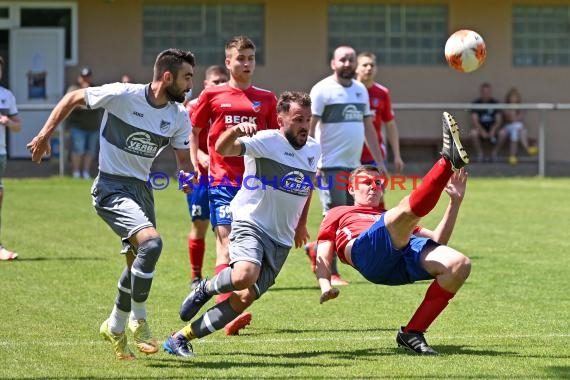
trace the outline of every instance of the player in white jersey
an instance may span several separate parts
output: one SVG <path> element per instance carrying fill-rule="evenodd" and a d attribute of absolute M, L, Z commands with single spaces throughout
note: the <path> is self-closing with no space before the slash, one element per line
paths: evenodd
<path fill-rule="evenodd" d="M 175 49 L 167 49 L 159 54 L 154 65 L 153 82 L 147 85 L 118 83 L 76 90 L 65 95 L 55 107 L 39 134 L 27 146 L 32 154 L 32 161 L 40 162 L 43 155 L 50 152 L 49 139 L 56 128 L 76 106 L 105 109 L 100 131 L 99 173 L 92 187 L 93 204 L 98 214 L 122 240 L 127 263 L 118 282 L 118 294 L 110 317 L 101 324 L 100 334 L 112 344 L 116 358 L 126 360 L 134 359 L 134 355 L 128 346 L 125 331 L 127 327 L 133 334 L 137 349 L 146 354 L 156 353 L 159 345 L 152 336 L 147 320 L 146 302 L 150 292 L 155 267 L 162 250 L 162 240 L 156 229 L 153 195 L 149 177 L 152 163 L 163 148 L 170 144 L 174 150 L 179 169 L 186 178 L 193 169 L 190 158 L 188 140 L 191 130 L 190 122 L 186 111 L 182 104 L 186 94 L 192 87 L 192 80 L 195 61 L 192 52 Z M 192 187 L 186 183 L 182 190 L 188 192 Z"/>
<path fill-rule="evenodd" d="M 3 197 L 3 185 L 2 180 L 5 170 L 7 162 L 6 139 L 6 130 L 8 129 L 12 132 L 19 132 L 21 128 L 21 120 L 18 114 L 15 98 L 11 91 L 1 86 L 0 87 L 0 216 L 1 212 Z M 7 250 L 0 242 L 0 261 L 7 261 L 17 259 L 18 253 Z M 0 80 L 2 76 L 5 63 L 3 58 L 0 56 Z"/>
<path fill-rule="evenodd" d="M 356 52 L 351 46 L 340 46 L 335 49 L 330 63 L 333 74 L 325 78 L 313 86 L 310 93 L 312 104 L 311 135 L 316 137 L 322 147 L 322 154 L 318 166 L 319 185 L 318 189 L 324 215 L 333 207 L 345 205 L 352 205 L 354 201 L 346 186 L 351 171 L 360 165 L 360 160 L 363 144 L 367 145 L 382 174 L 387 175 L 378 140 L 378 136 L 372 122 L 373 115 L 370 109 L 368 91 L 362 83 L 354 79 L 356 71 Z M 349 284 L 339 275 L 335 260 L 333 264 L 332 281 L 336 286 Z M 313 272 L 315 267 L 316 251 L 315 242 L 310 242 L 305 249 L 311 261 Z"/>
<path fill-rule="evenodd" d="M 231 292 L 230 298 L 213 306 L 200 317 L 169 337 L 163 346 L 168 353 L 179 356 L 193 356 L 189 340 L 203 337 L 222 328 L 241 313 L 272 286 L 284 263 L 292 246 L 301 247 L 309 237 L 306 224 L 317 161 L 320 154 L 320 146 L 313 138 L 309 137 L 310 109 L 311 100 L 308 94 L 299 92 L 284 92 L 279 98 L 277 106 L 279 130 L 264 130 L 257 133 L 256 124 L 246 122 L 231 127 L 220 136 L 215 147 L 219 154 L 245 157 L 245 171 L 241 187 L 230 205 L 233 217 L 230 238 L 230 267 L 226 268 L 209 280 L 203 280 L 184 301 L 180 310 L 181 319 L 185 321 L 191 320 L 213 295 Z"/>

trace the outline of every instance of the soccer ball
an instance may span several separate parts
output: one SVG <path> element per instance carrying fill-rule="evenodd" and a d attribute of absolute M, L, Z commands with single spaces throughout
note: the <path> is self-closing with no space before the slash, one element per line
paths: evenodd
<path fill-rule="evenodd" d="M 449 37 L 445 45 L 445 57 L 449 65 L 454 69 L 460 72 L 472 72 L 479 68 L 484 62 L 486 58 L 486 46 L 482 37 L 477 33 L 471 30 L 464 30 L 458 30 Z"/>

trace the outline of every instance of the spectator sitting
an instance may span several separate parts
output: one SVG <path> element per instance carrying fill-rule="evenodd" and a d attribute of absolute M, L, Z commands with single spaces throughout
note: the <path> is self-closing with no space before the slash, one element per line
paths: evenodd
<path fill-rule="evenodd" d="M 492 159 L 495 160 L 499 151 L 507 138 L 508 137 L 510 141 L 509 156 L 509 163 L 514 165 L 518 163 L 517 151 L 519 141 L 529 155 L 533 156 L 538 153 L 538 148 L 535 146 L 529 146 L 527 131 L 524 125 L 524 121 L 525 111 L 521 109 L 507 109 L 502 111 L 503 123 L 503 128 L 499 131 L 497 143 L 492 154 Z M 505 97 L 505 103 L 521 103 L 521 96 L 519 91 L 513 87 L 508 92 Z"/>
<path fill-rule="evenodd" d="M 484 156 L 481 144 L 481 140 L 484 139 L 489 140 L 493 145 L 496 141 L 496 135 L 499 128 L 502 124 L 502 115 L 499 109 L 493 108 L 489 108 L 487 109 L 473 109 L 471 112 L 472 125 L 471 136 L 474 147 L 476 151 L 476 162 L 481 162 L 484 160 Z M 473 101 L 473 104 L 497 104 L 498 102 L 492 95 L 492 86 L 488 83 L 483 83 L 480 87 L 480 97 Z"/>

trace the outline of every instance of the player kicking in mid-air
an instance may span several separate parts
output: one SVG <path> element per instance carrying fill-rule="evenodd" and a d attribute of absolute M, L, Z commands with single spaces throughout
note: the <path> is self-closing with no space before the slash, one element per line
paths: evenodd
<path fill-rule="evenodd" d="M 352 266 L 372 283 L 387 285 L 403 285 L 417 281 L 434 279 L 428 289 L 424 299 L 409 322 L 398 331 L 396 339 L 398 345 L 418 354 L 431 355 L 439 354 L 427 342 L 424 337 L 426 330 L 447 305 L 469 276 L 471 266 L 469 258 L 446 245 L 452 233 L 466 188 L 467 173 L 462 169 L 470 160 L 459 139 L 459 130 L 452 116 L 444 111 L 443 116 L 443 143 L 442 156 L 424 177 L 418 188 L 400 202 L 398 206 L 387 211 L 379 206 L 383 200 L 382 181 L 378 168 L 371 166 L 361 166 L 353 171 L 350 178 L 350 192 L 355 200 L 355 206 L 342 206 L 331 209 L 323 221 L 318 234 L 317 262 L 316 273 L 321 289 L 320 303 L 336 298 L 340 290 L 331 286 L 331 266 L 335 250 L 342 262 Z M 435 207 L 443 190 L 449 194 L 450 202 L 441 221 L 433 232 L 416 224 Z"/>

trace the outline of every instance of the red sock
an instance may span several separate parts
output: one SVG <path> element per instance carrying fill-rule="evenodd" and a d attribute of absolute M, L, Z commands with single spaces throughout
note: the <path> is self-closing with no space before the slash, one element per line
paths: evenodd
<path fill-rule="evenodd" d="M 191 269 L 191 278 L 202 277 L 201 272 L 203 264 L 204 257 L 205 251 L 205 239 L 188 239 L 188 253 Z"/>
<path fill-rule="evenodd" d="M 414 331 L 425 332 L 431 324 L 446 307 L 455 294 L 444 289 L 438 284 L 437 280 L 434 280 L 427 291 L 424 299 L 409 322 L 403 330 L 405 332 Z"/>
<path fill-rule="evenodd" d="M 436 206 L 442 192 L 447 184 L 453 173 L 452 167 L 450 162 L 444 158 L 440 158 L 436 163 L 424 177 L 417 189 L 410 194 L 409 201 L 412 212 L 418 217 L 422 217 L 426 215 Z"/>
<path fill-rule="evenodd" d="M 220 264 L 215 267 L 215 275 L 216 275 L 226 268 L 229 267 L 229 264 Z"/>

